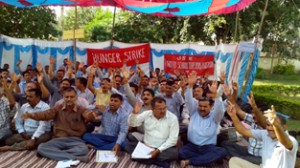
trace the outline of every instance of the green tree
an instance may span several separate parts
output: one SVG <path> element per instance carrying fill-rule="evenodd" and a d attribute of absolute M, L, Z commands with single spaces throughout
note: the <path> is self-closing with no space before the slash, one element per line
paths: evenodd
<path fill-rule="evenodd" d="M 56 28 L 56 18 L 55 14 L 51 9 L 47 7 L 27 8 L 18 8 L 10 6 L 0 6 L 0 33 L 3 34 L 14 37 L 23 38 L 28 38 L 49 39 L 53 39 L 58 36 L 59 32 Z"/>

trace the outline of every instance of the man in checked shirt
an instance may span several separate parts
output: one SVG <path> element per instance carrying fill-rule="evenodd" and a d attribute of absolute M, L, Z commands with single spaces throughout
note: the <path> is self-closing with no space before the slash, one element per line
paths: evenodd
<path fill-rule="evenodd" d="M 229 155 L 233 157 L 239 157 L 253 163 L 258 165 L 261 164 L 262 160 L 261 155 L 262 157 L 262 141 L 253 138 L 249 138 L 249 141 L 248 148 L 245 148 L 233 142 L 226 141 L 222 142 L 221 146 L 226 149 Z M 262 117 L 263 113 L 264 112 L 260 112 L 268 109 L 263 109 L 264 107 L 262 106 L 259 108 L 256 106 L 253 94 L 252 93 L 250 98 L 248 99 L 253 111 L 252 115 L 247 113 L 242 110 L 241 110 L 239 106 L 235 106 L 237 107 L 237 113 L 238 117 L 244 120 L 244 122 L 251 126 L 251 129 L 257 129 L 262 130 L 260 129 L 265 129 L 266 125 L 266 123 L 262 121 L 258 120 Z M 233 89 L 235 90 L 234 86 Z"/>

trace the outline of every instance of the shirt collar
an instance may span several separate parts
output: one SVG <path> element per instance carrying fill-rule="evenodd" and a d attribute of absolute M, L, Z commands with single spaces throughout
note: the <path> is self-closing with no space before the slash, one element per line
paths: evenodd
<path fill-rule="evenodd" d="M 72 110 L 75 112 L 79 111 L 78 110 L 77 104 L 75 104 L 74 108 Z M 66 110 L 66 104 L 64 102 L 63 105 L 62 110 Z"/>

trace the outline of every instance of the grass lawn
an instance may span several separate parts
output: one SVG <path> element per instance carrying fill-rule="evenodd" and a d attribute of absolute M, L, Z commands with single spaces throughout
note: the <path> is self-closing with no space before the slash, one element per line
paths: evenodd
<path fill-rule="evenodd" d="M 300 74 L 290 75 L 279 75 L 275 74 L 271 75 L 265 73 L 264 75 L 260 74 L 258 76 L 255 80 L 255 84 L 278 84 L 291 85 L 295 85 L 299 86 L 300 84 Z"/>
<path fill-rule="evenodd" d="M 295 85 L 300 86 L 300 74 L 290 75 L 270 75 L 266 73 L 262 74 L 264 75 L 260 74 L 258 75 L 259 79 L 256 78 L 254 82 L 254 85 L 263 85 L 276 84 L 291 85 Z M 300 120 L 290 119 L 288 119 L 287 122 L 287 129 L 290 131 L 300 131 Z M 299 94 L 298 96 L 293 98 L 295 100 L 299 100 L 300 102 Z"/>

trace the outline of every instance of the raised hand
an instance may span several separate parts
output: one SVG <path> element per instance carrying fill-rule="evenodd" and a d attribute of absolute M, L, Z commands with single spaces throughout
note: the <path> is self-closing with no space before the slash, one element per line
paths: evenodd
<path fill-rule="evenodd" d="M 39 73 L 37 76 L 37 80 L 40 85 L 43 81 L 43 78 L 44 74 L 43 73 Z"/>
<path fill-rule="evenodd" d="M 248 97 L 248 102 L 252 108 L 256 106 L 256 105 L 255 101 L 254 96 L 252 91 L 250 94 L 250 98 L 248 95 L 247 99 Z"/>
<path fill-rule="evenodd" d="M 39 74 L 43 73 L 43 68 L 41 64 L 39 63 L 37 63 L 36 66 L 36 68 L 39 73 Z"/>
<path fill-rule="evenodd" d="M 22 60 L 20 60 L 17 62 L 17 66 L 19 66 L 22 62 Z"/>
<path fill-rule="evenodd" d="M 228 101 L 227 100 L 228 105 L 227 110 L 228 115 L 231 117 L 235 115 L 236 115 L 236 111 L 237 111 L 235 106 L 232 102 Z"/>
<path fill-rule="evenodd" d="M 265 116 L 266 116 L 268 121 L 272 124 L 274 124 L 274 122 L 275 122 L 277 117 L 276 112 L 274 105 L 272 105 L 271 107 L 271 111 L 269 108 L 269 110 L 265 112 Z"/>
<path fill-rule="evenodd" d="M 50 60 L 50 64 L 55 64 L 56 62 L 54 58 L 55 57 L 50 57 L 49 60 L 50 58 L 49 62 Z"/>
<path fill-rule="evenodd" d="M 232 96 L 231 95 L 231 91 L 230 87 L 226 84 L 224 85 L 223 86 L 224 94 L 228 97 Z"/>
<path fill-rule="evenodd" d="M 216 94 L 217 93 L 218 85 L 217 81 L 213 81 L 211 85 L 209 83 L 208 87 L 211 92 L 211 93 Z"/>
<path fill-rule="evenodd" d="M 151 72 L 152 76 L 152 77 L 157 78 L 157 73 L 155 72 Z"/>
<path fill-rule="evenodd" d="M 197 73 L 194 71 L 192 71 L 188 77 L 188 81 L 189 87 L 193 87 L 197 82 Z"/>
<path fill-rule="evenodd" d="M 83 68 L 85 64 L 82 62 L 81 62 L 78 67 L 78 69 L 82 69 Z"/>
<path fill-rule="evenodd" d="M 219 77 L 220 78 L 220 82 L 223 84 L 224 84 L 226 79 L 226 75 L 225 71 L 222 71 Z"/>
<path fill-rule="evenodd" d="M 97 62 L 94 62 L 92 66 L 93 67 L 96 69 L 100 67 L 99 66 Z"/>
<path fill-rule="evenodd" d="M 142 107 L 142 105 L 140 101 L 136 101 L 133 112 L 135 114 L 139 114 Z"/>
<path fill-rule="evenodd" d="M 129 77 L 130 77 L 129 73 L 124 66 L 123 68 L 122 66 L 121 71 L 121 72 L 123 76 L 123 83 L 128 83 Z"/>
<path fill-rule="evenodd" d="M 16 75 L 13 71 L 11 74 L 11 80 L 15 82 L 17 82 L 21 77 L 21 75 Z"/>
<path fill-rule="evenodd" d="M 96 69 L 93 67 L 91 67 L 90 72 L 90 74 L 95 75 L 95 73 Z"/>

